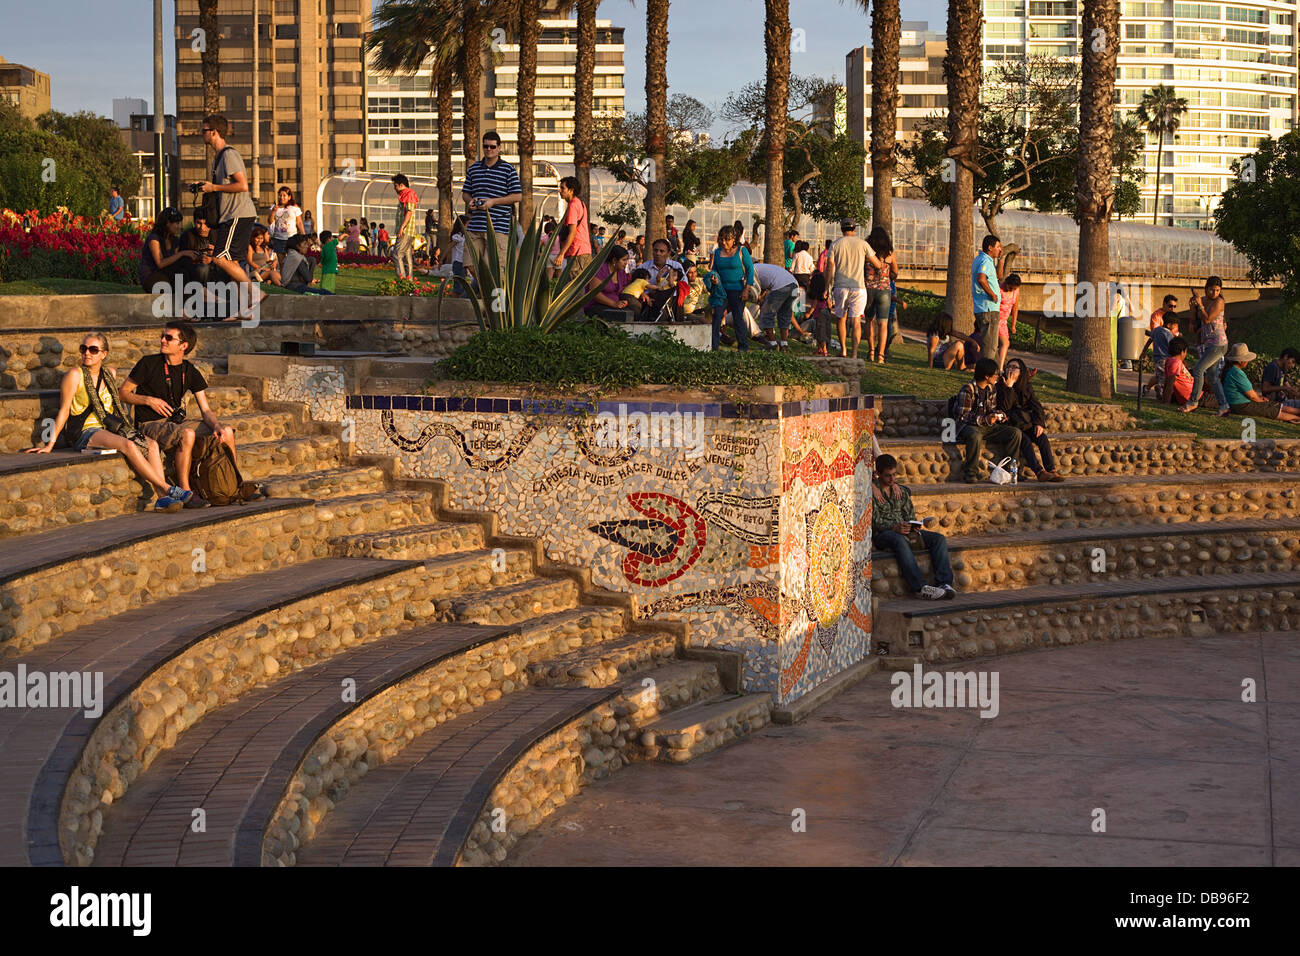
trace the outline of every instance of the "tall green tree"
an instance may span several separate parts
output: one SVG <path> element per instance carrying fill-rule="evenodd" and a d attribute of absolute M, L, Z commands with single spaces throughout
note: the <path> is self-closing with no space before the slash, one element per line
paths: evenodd
<path fill-rule="evenodd" d="M 104 194 L 112 184 L 120 188 L 124 197 L 135 195 L 139 190 L 142 179 L 139 162 L 123 140 L 120 131 L 111 119 L 83 111 L 71 114 L 52 111 L 36 118 L 37 127 L 79 146 L 87 174 L 104 184 Z"/>
<path fill-rule="evenodd" d="M 1188 110 L 1188 102 L 1186 98 L 1176 96 L 1173 86 L 1160 84 L 1143 93 L 1139 106 L 1135 113 L 1137 120 L 1149 134 L 1156 136 L 1158 146 L 1155 191 L 1152 223 L 1158 225 L 1163 147 L 1166 135 L 1172 140 L 1181 124 L 1181 118 Z"/>
<path fill-rule="evenodd" d="M 588 204 L 591 196 L 590 177 L 594 120 L 594 83 L 597 37 L 596 18 L 600 0 L 577 0 L 575 7 L 577 22 L 577 72 L 575 78 L 575 118 L 573 139 L 575 171 L 582 200 Z"/>
<path fill-rule="evenodd" d="M 982 6 L 980 0 L 948 0 L 947 47 L 944 63 L 948 100 L 948 135 L 945 174 L 950 181 L 948 265 L 945 311 L 953 317 L 955 331 L 970 332 L 974 325 L 973 303 L 970 279 L 970 265 L 975 249 L 972 209 L 974 198 L 974 179 L 978 168 L 975 155 L 979 114 L 982 59 Z"/>
<path fill-rule="evenodd" d="M 540 0 L 519 0 L 518 30 L 519 34 L 519 51 L 516 94 L 517 98 L 519 176 L 522 189 L 522 200 L 519 211 L 519 219 L 526 229 L 534 216 L 533 189 L 534 175 L 533 158 L 535 146 L 535 97 L 537 73 L 537 48 L 540 35 L 539 17 L 541 10 Z"/>
<path fill-rule="evenodd" d="M 1234 180 L 1225 191 L 1215 211 L 1215 232 L 1231 243 L 1249 260 L 1251 280 L 1256 283 L 1282 282 L 1284 296 L 1292 302 L 1300 299 L 1300 229 L 1300 131 L 1291 131 L 1278 138 L 1265 139 L 1254 154 L 1233 162 Z"/>
<path fill-rule="evenodd" d="M 873 179 L 872 202 L 872 225 L 892 232 L 893 181 L 896 164 L 896 135 L 901 33 L 901 16 L 899 0 L 876 0 L 872 6 L 872 45 L 871 163 Z M 871 0 L 860 0 L 864 9 Z"/>
<path fill-rule="evenodd" d="M 488 19 L 495 11 L 494 4 L 480 0 L 465 0 L 463 8 L 464 29 L 459 38 L 459 66 L 457 70 L 462 84 L 463 123 L 462 151 L 466 167 L 476 161 L 479 155 L 481 96 L 483 75 L 483 59 L 487 46 L 485 40 L 490 24 Z"/>
<path fill-rule="evenodd" d="M 765 0 L 765 28 L 766 80 L 764 94 L 764 146 L 767 158 L 764 180 L 766 184 L 766 204 L 764 221 L 773 225 L 765 230 L 764 261 L 771 263 L 784 263 L 784 231 L 777 226 L 783 222 L 783 197 L 784 149 L 789 100 L 791 31 L 788 0 Z"/>
<path fill-rule="evenodd" d="M 663 172 L 667 164 L 667 153 L 669 148 L 667 112 L 668 104 L 668 85 L 666 73 L 669 38 L 668 32 L 669 0 L 646 0 L 646 72 L 645 155 L 650 161 L 650 173 L 645 184 L 646 237 L 648 246 L 665 235 L 666 200 Z"/>
<path fill-rule="evenodd" d="M 1115 71 L 1119 46 L 1119 0 L 1083 0 L 1082 37 L 1080 41 L 1082 76 L 1080 111 L 1080 145 L 1076 167 L 1077 219 L 1079 226 L 1078 263 L 1076 274 L 1076 301 L 1067 377 L 1068 390 L 1105 399 L 1112 395 L 1113 359 L 1110 324 L 1109 222 L 1114 198 L 1113 173 Z"/>

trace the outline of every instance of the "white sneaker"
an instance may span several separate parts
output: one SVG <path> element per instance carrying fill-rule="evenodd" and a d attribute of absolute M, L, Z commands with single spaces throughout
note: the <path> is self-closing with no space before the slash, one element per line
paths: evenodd
<path fill-rule="evenodd" d="M 943 599 L 951 599 L 955 597 L 958 592 L 953 588 L 951 584 L 946 584 L 941 586 L 943 593 Z"/>
<path fill-rule="evenodd" d="M 929 585 L 924 585 L 917 594 L 920 599 L 927 600 L 937 600 L 944 599 L 947 595 L 943 589 Z"/>

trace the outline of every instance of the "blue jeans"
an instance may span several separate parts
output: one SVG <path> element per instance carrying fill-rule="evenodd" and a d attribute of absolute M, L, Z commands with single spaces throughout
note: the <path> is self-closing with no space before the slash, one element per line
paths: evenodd
<path fill-rule="evenodd" d="M 466 275 L 466 271 L 463 262 L 453 261 L 452 264 L 452 272 L 454 276 L 465 277 Z"/>
<path fill-rule="evenodd" d="M 712 329 L 712 350 L 719 350 L 723 315 L 729 310 L 732 316 L 738 350 L 748 350 L 748 329 L 743 306 L 742 296 L 743 290 L 739 289 L 734 290 L 726 289 L 727 305 L 714 307 Z"/>
<path fill-rule="evenodd" d="M 877 320 L 887 320 L 889 315 L 891 298 L 888 290 L 867 290 L 867 302 L 864 319 L 868 321 Z"/>
<path fill-rule="evenodd" d="M 1220 372 L 1222 362 L 1227 350 L 1226 346 L 1204 346 L 1201 357 L 1192 370 L 1193 379 L 1190 403 L 1199 404 L 1203 387 L 1203 382 L 1206 371 L 1212 369 L 1210 376 L 1210 384 L 1220 409 L 1227 407 L 1226 397 L 1223 389 Z"/>
<path fill-rule="evenodd" d="M 920 591 L 925 582 L 913 554 L 910 542 L 912 535 L 902 535 L 895 531 L 875 532 L 873 538 L 875 547 L 892 550 L 896 557 L 900 570 L 910 591 L 915 594 Z M 947 540 L 943 534 L 920 530 L 919 536 L 928 553 L 937 586 L 951 585 L 954 579 L 949 562 Z"/>
<path fill-rule="evenodd" d="M 799 287 L 795 285 L 769 291 L 765 298 L 758 317 L 758 325 L 765 331 L 777 326 L 782 331 L 788 331 L 791 324 L 795 294 Z"/>

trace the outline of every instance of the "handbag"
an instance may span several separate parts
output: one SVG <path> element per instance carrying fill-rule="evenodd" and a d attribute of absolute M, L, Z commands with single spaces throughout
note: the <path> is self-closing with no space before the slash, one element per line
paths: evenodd
<path fill-rule="evenodd" d="M 1005 485 L 1012 482 L 1012 475 L 1008 468 L 1012 461 L 1011 457 L 1008 456 L 992 466 L 989 477 L 990 482 L 997 485 Z"/>

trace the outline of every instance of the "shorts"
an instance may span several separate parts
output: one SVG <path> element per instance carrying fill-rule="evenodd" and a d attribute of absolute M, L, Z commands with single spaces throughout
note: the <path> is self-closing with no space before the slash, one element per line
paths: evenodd
<path fill-rule="evenodd" d="M 797 284 L 773 290 L 768 293 L 759 312 L 758 323 L 761 329 L 769 330 L 777 326 L 783 331 L 790 329 L 795 295 L 798 289 Z"/>
<path fill-rule="evenodd" d="M 271 241 L 273 250 L 277 256 L 284 257 L 287 251 L 288 237 L 282 238 L 271 237 Z"/>
<path fill-rule="evenodd" d="M 1232 413 L 1236 415 L 1273 419 L 1277 419 L 1281 410 L 1282 405 L 1265 402 L 1256 402 L 1252 401 L 1231 406 Z"/>
<path fill-rule="evenodd" d="M 860 318 L 865 312 L 867 301 L 867 291 L 862 288 L 855 289 L 841 288 L 834 288 L 832 296 L 832 309 L 837 318 L 843 317 Z"/>
<path fill-rule="evenodd" d="M 182 438 L 182 432 L 186 430 L 184 426 L 167 420 L 156 420 L 138 425 L 137 430 L 157 442 L 161 451 L 165 453 L 173 450 L 180 445 Z M 196 436 L 213 435 L 213 430 L 204 422 L 200 422 L 194 430 Z"/>
<path fill-rule="evenodd" d="M 870 321 L 888 321 L 889 309 L 891 299 L 889 291 L 885 290 L 868 290 L 865 313 L 865 317 Z"/>
<path fill-rule="evenodd" d="M 1010 336 L 1008 324 L 1008 320 L 1000 318 L 998 326 L 998 334 L 1000 338 L 1010 341 Z"/>
<path fill-rule="evenodd" d="M 212 232 L 211 237 L 214 248 L 213 258 L 218 259 L 228 259 L 235 262 L 246 260 L 248 247 L 252 229 L 256 221 L 255 217 L 245 217 L 220 223 Z"/>
<path fill-rule="evenodd" d="M 83 430 L 74 445 L 74 450 L 80 452 L 86 450 L 93 435 L 103 429 L 96 427 L 92 427 Z"/>

